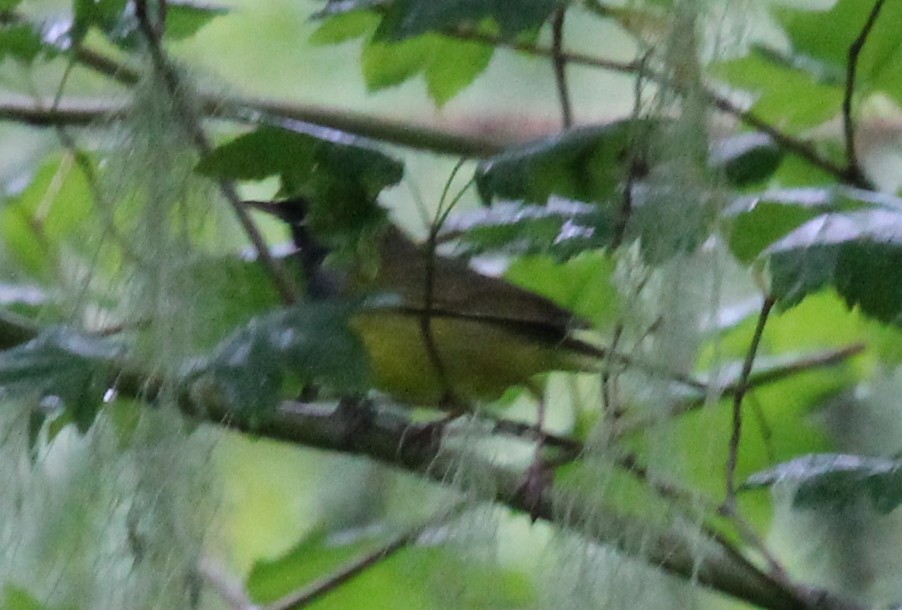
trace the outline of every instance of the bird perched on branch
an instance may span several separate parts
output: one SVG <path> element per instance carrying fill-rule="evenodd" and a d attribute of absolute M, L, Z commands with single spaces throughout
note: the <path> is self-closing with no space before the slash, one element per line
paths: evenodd
<path fill-rule="evenodd" d="M 279 202 L 247 202 L 250 206 L 276 215 L 290 225 L 311 298 L 320 299 L 340 295 L 380 295 L 353 314 L 349 323 L 362 342 L 370 361 L 374 387 L 404 403 L 459 411 L 477 403 L 497 399 L 511 386 L 535 387 L 532 381 L 537 374 L 556 370 L 583 371 L 598 369 L 605 351 L 572 335 L 574 330 L 587 327 L 589 323 L 546 298 L 502 280 L 475 272 L 464 261 L 436 254 L 434 246 L 414 243 L 403 231 L 386 220 L 360 249 L 367 260 L 355 261 L 339 273 L 328 265 L 329 249 L 314 237 L 307 223 L 309 204 L 303 199 L 295 198 Z"/>

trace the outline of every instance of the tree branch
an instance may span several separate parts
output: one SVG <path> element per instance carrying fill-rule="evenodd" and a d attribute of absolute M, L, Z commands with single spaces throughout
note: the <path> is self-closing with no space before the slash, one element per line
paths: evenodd
<path fill-rule="evenodd" d="M 326 108 L 314 105 L 284 103 L 272 100 L 258 100 L 247 98 L 224 99 L 201 92 L 199 99 L 202 112 L 208 117 L 225 119 L 243 123 L 258 124 L 270 116 L 316 124 L 397 145 L 449 155 L 469 157 L 485 157 L 496 154 L 515 142 L 496 136 L 467 134 L 349 111 Z M 54 127 L 61 126 L 86 127 L 110 120 L 120 120 L 128 116 L 130 106 L 126 104 L 94 100 L 64 100 L 56 108 L 24 96 L 8 96 L 0 98 L 0 120 L 8 120 L 38 127 Z"/>
<path fill-rule="evenodd" d="M 12 121 L 36 127 L 85 127 L 106 120 L 118 120 L 125 117 L 129 109 L 127 105 L 89 100 L 82 101 L 67 100 L 54 107 L 24 96 L 6 96 L 0 99 L 0 120 Z"/>
<path fill-rule="evenodd" d="M 704 88 L 701 92 L 705 100 L 715 108 L 768 135 L 785 150 L 791 152 L 810 164 L 830 174 L 839 180 L 861 188 L 870 188 L 866 180 L 852 179 L 844 167 L 817 153 L 815 149 L 805 142 L 788 135 L 749 111 L 741 108 L 725 96 L 720 95 L 710 88 Z M 498 36 L 463 28 L 446 33 L 448 36 L 514 50 L 541 57 L 558 58 L 566 63 L 594 67 L 626 74 L 642 74 L 651 80 L 665 87 L 675 86 L 669 78 L 646 68 L 643 62 L 619 62 L 580 53 L 562 51 L 557 54 L 553 48 L 548 48 L 525 42 L 508 40 Z"/>
<path fill-rule="evenodd" d="M 601 544 L 617 548 L 625 554 L 664 571 L 726 594 L 772 610 L 798 610 L 820 608 L 843 610 L 861 610 L 865 607 L 825 591 L 785 586 L 728 548 L 673 530 L 659 528 L 606 508 L 577 494 L 551 487 L 524 497 L 521 473 L 467 454 L 466 463 L 492 478 L 496 485 L 494 494 L 485 499 L 573 530 Z M 384 412 L 375 413 L 361 404 L 346 402 L 335 410 L 293 402 L 285 402 L 273 413 L 255 425 L 239 419 L 221 404 L 207 404 L 199 413 L 190 405 L 183 405 L 194 415 L 255 435 L 321 449 L 366 456 L 389 465 L 420 473 L 440 483 L 447 484 L 447 473 L 461 463 L 466 448 L 441 447 L 438 437 L 410 434 L 411 421 L 401 414 Z"/>

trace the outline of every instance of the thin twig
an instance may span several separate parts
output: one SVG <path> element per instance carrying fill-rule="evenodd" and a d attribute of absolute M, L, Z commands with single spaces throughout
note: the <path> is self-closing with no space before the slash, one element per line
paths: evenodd
<path fill-rule="evenodd" d="M 799 359 L 786 365 L 767 370 L 754 373 L 750 376 L 745 385 L 747 390 L 777 382 L 797 374 L 820 368 L 839 364 L 863 352 L 866 348 L 866 344 L 858 343 Z M 665 417 L 677 417 L 697 410 L 708 403 L 709 398 L 707 394 L 671 408 Z M 617 432 L 617 436 L 623 436 L 648 427 L 660 421 L 660 416 L 653 419 L 632 421 L 621 427 Z M 734 397 L 741 386 L 738 381 L 725 386 L 718 391 L 718 396 L 722 398 Z"/>
<path fill-rule="evenodd" d="M 389 558 L 399 551 L 414 544 L 427 530 L 445 523 L 458 514 L 466 504 L 457 501 L 450 509 L 444 510 L 418 525 L 393 537 L 390 541 L 376 549 L 352 561 L 333 573 L 307 586 L 261 608 L 261 610 L 295 610 L 306 606 L 328 593 L 343 585 L 366 570 Z"/>
<path fill-rule="evenodd" d="M 601 374 L 601 386 L 602 412 L 607 422 L 606 429 L 612 430 L 615 423 L 621 414 L 618 402 L 617 394 L 616 390 L 613 386 L 614 375 L 612 375 L 613 365 L 609 357 L 608 362 L 608 366 L 603 367 Z M 623 332 L 623 325 L 622 321 L 618 321 L 614 327 L 610 343 L 610 354 L 615 354 Z"/>
<path fill-rule="evenodd" d="M 848 176 L 846 168 L 822 156 L 810 145 L 783 132 L 775 126 L 768 123 L 750 111 L 742 109 L 728 98 L 721 95 L 709 88 L 703 88 L 701 94 L 706 101 L 722 112 L 734 116 L 744 123 L 768 135 L 785 150 L 794 154 L 814 166 L 828 173 L 843 182 L 862 188 L 869 188 L 868 181 Z M 674 85 L 669 78 L 645 68 L 641 62 L 619 62 L 580 53 L 561 51 L 560 58 L 568 64 L 583 65 L 628 74 L 634 74 L 642 71 L 650 79 L 665 87 Z M 507 40 L 499 36 L 461 28 L 445 35 L 465 40 L 480 42 L 510 49 L 541 57 L 555 57 L 554 50 L 527 42 Z"/>
<path fill-rule="evenodd" d="M 808 371 L 813 369 L 836 365 L 863 352 L 867 346 L 863 343 L 858 343 L 827 351 L 794 361 L 786 365 L 754 374 L 750 377 L 745 386 L 749 389 L 781 380 L 799 373 Z M 723 394 L 735 394 L 740 384 L 735 383 L 725 387 Z"/>
<path fill-rule="evenodd" d="M 738 451 L 742 428 L 742 402 L 748 390 L 748 382 L 768 317 L 776 301 L 775 297 L 767 296 L 762 305 L 755 330 L 747 352 L 733 402 L 732 424 L 732 431 L 728 447 L 728 457 L 726 467 L 726 499 L 724 504 L 728 511 L 732 512 L 735 505 L 735 473 L 738 460 Z"/>
<path fill-rule="evenodd" d="M 203 156 L 209 154 L 213 148 L 203 129 L 190 101 L 186 97 L 175 68 L 169 62 L 160 43 L 158 28 L 151 22 L 147 8 L 147 0 L 134 0 L 135 12 L 139 27 L 146 40 L 154 68 L 162 80 L 183 124 L 184 128 L 193 140 L 198 151 Z M 234 185 L 230 181 L 223 179 L 218 181 L 221 193 L 229 203 L 240 224 L 255 248 L 260 261 L 273 281 L 283 301 L 287 304 L 293 303 L 296 299 L 294 286 L 273 256 L 247 210 L 243 206 Z"/>
<path fill-rule="evenodd" d="M 565 130 L 571 128 L 573 124 L 572 107 L 566 76 L 567 61 L 563 56 L 563 31 L 566 12 L 566 7 L 562 6 L 554 12 L 552 23 L 552 62 L 554 70 L 556 86 L 562 117 L 562 125 Z"/>
<path fill-rule="evenodd" d="M 861 31 L 850 47 L 848 53 L 847 71 L 842 108 L 843 127 L 844 131 L 846 155 L 846 171 L 850 180 L 854 182 L 865 181 L 859 164 L 855 147 L 855 128 L 852 109 L 859 56 L 875 23 L 885 0 L 876 0 Z"/>
<path fill-rule="evenodd" d="M 38 127 L 47 127 L 68 126 L 75 127 L 88 126 L 102 120 L 112 120 L 124 118 L 128 111 L 128 107 L 122 104 L 96 101 L 62 101 L 58 107 L 52 107 L 52 100 L 49 105 L 25 96 L 4 96 L 0 101 L 0 119 Z"/>

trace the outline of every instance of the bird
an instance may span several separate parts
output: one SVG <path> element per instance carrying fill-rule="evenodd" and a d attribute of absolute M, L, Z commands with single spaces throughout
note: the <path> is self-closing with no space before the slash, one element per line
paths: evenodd
<path fill-rule="evenodd" d="M 374 231 L 368 231 L 368 243 L 358 250 L 367 258 L 336 269 L 328 264 L 330 250 L 313 233 L 307 223 L 311 202 L 296 197 L 276 202 L 248 201 L 247 205 L 274 215 L 289 224 L 310 297 L 317 300 L 338 296 L 371 297 L 349 317 L 348 325 L 361 341 L 369 363 L 373 388 L 404 404 L 460 412 L 501 397 L 510 387 L 519 386 L 536 391 L 536 376 L 550 371 L 598 371 L 607 351 L 574 334 L 591 326 L 588 321 L 545 297 L 501 279 L 479 273 L 462 260 L 437 253 L 433 243 L 419 244 L 386 218 Z"/>

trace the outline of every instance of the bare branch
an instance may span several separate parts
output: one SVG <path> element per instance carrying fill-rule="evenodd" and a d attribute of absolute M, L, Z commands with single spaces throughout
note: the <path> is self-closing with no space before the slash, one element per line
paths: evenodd
<path fill-rule="evenodd" d="M 7 96 L 0 99 L 0 120 L 7 120 L 37 127 L 55 127 L 66 126 L 79 127 L 88 126 L 106 120 L 115 120 L 123 118 L 127 113 L 128 109 L 125 105 L 107 102 L 66 100 L 57 107 L 49 107 L 28 97 L 22 96 Z"/>

